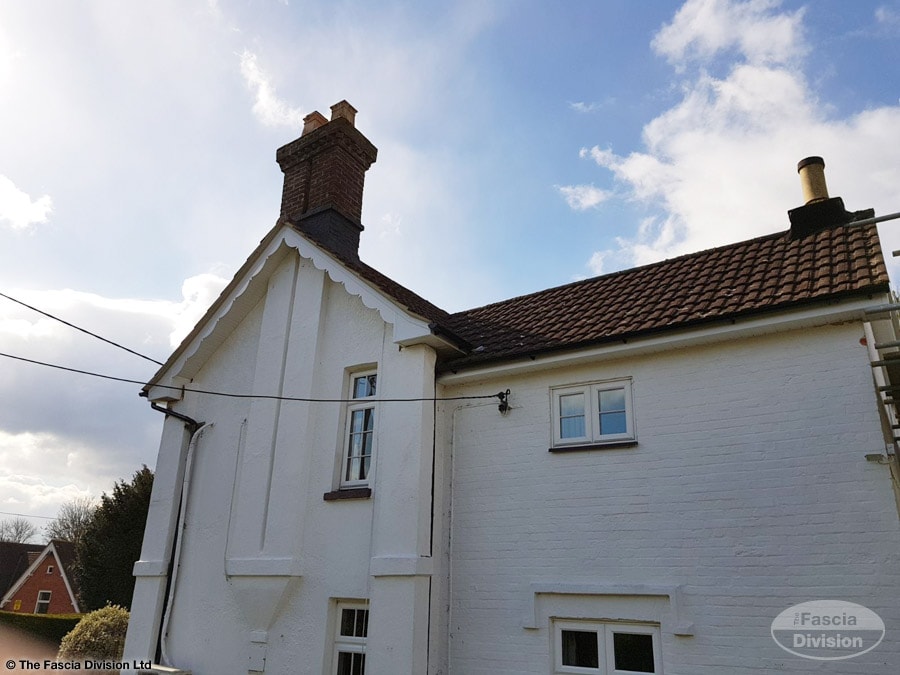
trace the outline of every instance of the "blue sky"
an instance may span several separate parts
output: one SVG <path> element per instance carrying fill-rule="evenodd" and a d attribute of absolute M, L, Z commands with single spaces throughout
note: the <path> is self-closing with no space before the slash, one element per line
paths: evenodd
<path fill-rule="evenodd" d="M 900 210 L 900 1 L 689 0 L 685 2 L 582 1 L 364 2 L 187 0 L 0 2 L 0 290 L 163 360 L 272 225 L 278 213 L 281 181 L 274 150 L 298 136 L 303 115 L 347 98 L 359 111 L 356 125 L 380 150 L 367 179 L 361 254 L 366 261 L 449 311 L 462 309 L 583 278 L 788 228 L 786 211 L 801 204 L 796 162 L 811 154 L 824 155 L 829 189 L 853 210 L 874 207 L 880 215 Z M 0 511 L 52 516 L 66 498 L 98 494 L 145 463 L 154 465 L 160 421 L 131 386 L 97 381 L 0 359 Z M 155 367 L 0 299 L 0 351 L 135 379 L 148 379 Z M 886 251 L 900 248 L 900 224 L 885 223 L 881 231 Z"/>

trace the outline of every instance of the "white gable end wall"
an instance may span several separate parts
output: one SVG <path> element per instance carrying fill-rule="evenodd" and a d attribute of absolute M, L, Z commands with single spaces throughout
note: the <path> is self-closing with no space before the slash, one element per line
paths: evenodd
<path fill-rule="evenodd" d="M 425 667 L 429 604 L 433 402 L 376 403 L 375 456 L 370 482 L 372 498 L 326 501 L 322 497 L 340 486 L 340 458 L 345 446 L 344 403 L 225 398 L 187 392 L 173 409 L 207 425 L 195 439 L 176 584 L 169 612 L 166 651 L 172 664 L 200 675 L 227 672 L 328 672 L 332 656 L 330 642 L 338 599 L 370 602 L 370 631 L 367 666 L 376 672 L 420 674 Z M 401 347 L 395 341 L 393 326 L 383 321 L 384 308 L 372 309 L 308 257 L 289 252 L 267 276 L 265 292 L 233 330 L 194 370 L 189 388 L 274 396 L 340 400 L 349 397 L 349 373 L 361 369 L 378 369 L 378 398 L 431 398 L 434 394 L 434 350 L 426 345 Z M 153 658 L 151 633 L 162 621 L 165 572 L 171 547 L 159 534 L 177 511 L 176 488 L 184 472 L 187 438 L 180 421 L 168 418 L 159 457 L 149 522 L 157 524 L 144 543 L 126 654 L 131 658 Z"/>
<path fill-rule="evenodd" d="M 474 382 L 440 386 L 442 397 L 511 389 L 512 410 L 502 417 L 495 405 L 443 404 L 439 418 L 439 447 L 452 456 L 452 501 L 448 507 L 450 576 L 447 639 L 449 672 L 479 675 L 553 673 L 553 619 L 643 622 L 660 626 L 663 674 L 712 675 L 769 672 L 875 673 L 900 671 L 900 646 L 893 638 L 866 655 L 840 662 L 809 661 L 784 653 L 770 637 L 770 623 L 784 609 L 806 600 L 837 599 L 860 603 L 880 614 L 889 628 L 900 624 L 900 570 L 896 564 L 900 533 L 888 467 L 865 461 L 865 454 L 883 452 L 884 446 L 861 323 L 847 323 L 654 353 L 529 373 L 496 374 Z M 551 387 L 631 377 L 637 446 L 568 452 L 548 452 L 552 442 Z"/>

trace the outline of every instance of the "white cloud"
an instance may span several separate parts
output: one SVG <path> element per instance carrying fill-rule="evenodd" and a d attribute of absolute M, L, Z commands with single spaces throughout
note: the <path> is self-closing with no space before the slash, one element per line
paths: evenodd
<path fill-rule="evenodd" d="M 900 28 L 900 12 L 892 8 L 884 6 L 880 6 L 875 11 L 875 17 L 877 22 L 883 27 L 897 29 L 895 28 Z"/>
<path fill-rule="evenodd" d="M 116 480 L 125 477 L 117 475 L 114 468 L 101 457 L 100 453 L 75 439 L 47 432 L 31 432 L 11 433 L 0 429 L 0 496 L 0 510 L 9 513 L 54 517 L 63 503 L 82 497 L 96 498 L 104 491 L 109 492 Z M 43 519 L 30 519 L 40 529 L 50 521 Z M 0 515 L 0 520 L 11 516 Z"/>
<path fill-rule="evenodd" d="M 34 201 L 26 192 L 21 190 L 6 176 L 0 174 L 0 222 L 6 221 L 13 229 L 18 230 L 26 229 L 33 224 L 46 222 L 52 209 L 52 200 L 47 194 Z"/>
<path fill-rule="evenodd" d="M 169 336 L 170 345 L 175 348 L 193 328 L 227 284 L 228 280 L 214 274 L 204 273 L 186 279 L 182 286 L 183 299 L 181 303 L 171 306 L 172 310 L 173 329 Z"/>
<path fill-rule="evenodd" d="M 614 103 L 614 99 L 609 98 L 602 102 L 597 102 L 597 101 L 588 103 L 580 101 L 578 102 L 570 102 L 569 107 L 576 112 L 586 114 L 595 112 L 604 108 Z"/>
<path fill-rule="evenodd" d="M 575 185 L 571 186 L 556 186 L 559 193 L 563 196 L 570 208 L 577 211 L 583 211 L 597 206 L 606 200 L 610 197 L 610 193 L 591 185 Z"/>
<path fill-rule="evenodd" d="M 690 0 L 653 40 L 658 51 L 676 62 L 689 56 L 697 61 L 696 69 L 684 77 L 681 100 L 647 124 L 643 130 L 644 151 L 621 155 L 600 146 L 581 150 L 581 156 L 610 171 L 622 188 L 616 192 L 653 213 L 632 237 L 620 238 L 619 263 L 641 264 L 788 228 L 786 211 L 801 204 L 801 192 L 795 170 L 797 161 L 812 154 L 824 156 L 831 195 L 843 197 L 849 210 L 873 207 L 880 213 L 896 211 L 895 188 L 900 180 L 895 148 L 900 146 L 900 107 L 873 108 L 842 119 L 833 119 L 811 88 L 798 64 L 786 60 L 805 51 L 799 13 L 772 14 L 777 2 L 727 2 L 723 0 Z M 718 50 L 735 47 L 738 55 L 723 77 L 712 77 L 705 67 Z M 743 34 L 775 35 L 772 50 L 764 49 Z M 884 230 L 885 249 L 896 235 Z"/>
<path fill-rule="evenodd" d="M 255 101 L 252 109 L 254 114 L 260 122 L 266 126 L 275 127 L 283 126 L 295 129 L 301 128 L 304 114 L 300 108 L 291 107 L 288 103 L 278 97 L 270 76 L 258 65 L 258 56 L 248 50 L 244 50 L 240 57 L 240 69 L 248 87 L 255 95 Z"/>
<path fill-rule="evenodd" d="M 688 0 L 676 14 L 672 21 L 661 29 L 651 42 L 654 50 L 680 68 L 686 61 L 696 60 L 707 61 L 721 51 L 737 49 L 752 63 L 784 63 L 806 52 L 806 47 L 801 37 L 803 9 L 790 13 L 774 13 L 780 5 L 780 0 L 749 0 L 743 3 L 730 0 Z"/>
<path fill-rule="evenodd" d="M 593 253 L 587 264 L 593 275 L 600 275 L 604 273 L 604 264 L 605 260 L 610 253 L 609 251 L 598 251 Z"/>

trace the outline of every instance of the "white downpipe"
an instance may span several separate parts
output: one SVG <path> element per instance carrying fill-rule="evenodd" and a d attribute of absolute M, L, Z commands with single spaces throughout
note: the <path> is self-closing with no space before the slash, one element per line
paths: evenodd
<path fill-rule="evenodd" d="M 176 528 L 176 544 L 174 553 L 172 575 L 162 626 L 160 640 L 161 658 L 164 666 L 172 666 L 167 647 L 168 627 L 175 595 L 177 578 L 180 565 L 180 558 L 182 545 L 184 538 L 184 526 L 188 503 L 188 497 L 195 449 L 204 430 L 213 423 L 207 423 L 198 428 L 191 438 L 188 449 L 182 486 L 179 519 Z"/>

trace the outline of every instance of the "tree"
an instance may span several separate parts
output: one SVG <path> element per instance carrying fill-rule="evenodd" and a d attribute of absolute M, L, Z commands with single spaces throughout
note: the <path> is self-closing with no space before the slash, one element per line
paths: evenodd
<path fill-rule="evenodd" d="M 139 559 L 153 484 L 153 472 L 144 465 L 133 477 L 130 483 L 123 481 L 115 483 L 111 496 L 104 493 L 76 548 L 75 574 L 78 580 L 81 605 L 84 610 L 95 610 L 111 603 L 130 610 L 134 586 L 133 565 Z"/>
<path fill-rule="evenodd" d="M 17 517 L 0 521 L 0 541 L 20 543 L 26 543 L 38 533 L 38 528 L 32 523 L 25 518 Z"/>
<path fill-rule="evenodd" d="M 55 519 L 44 528 L 47 539 L 57 539 L 71 542 L 77 546 L 83 534 L 90 523 L 97 506 L 96 500 L 90 497 L 79 497 L 66 502 L 61 506 Z"/>

